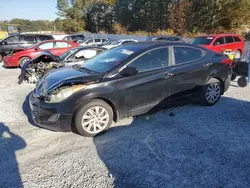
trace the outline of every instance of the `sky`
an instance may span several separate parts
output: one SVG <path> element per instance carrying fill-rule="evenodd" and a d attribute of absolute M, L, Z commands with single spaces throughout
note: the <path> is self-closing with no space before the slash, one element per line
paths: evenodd
<path fill-rule="evenodd" d="M 10 20 L 14 18 L 26 19 L 33 20 L 54 20 L 57 18 L 56 11 L 57 13 L 56 4 L 57 0 L 0 0 L 0 20 Z"/>

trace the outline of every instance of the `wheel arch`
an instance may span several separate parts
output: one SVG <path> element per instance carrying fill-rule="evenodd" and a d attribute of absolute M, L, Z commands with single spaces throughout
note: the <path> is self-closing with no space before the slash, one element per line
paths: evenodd
<path fill-rule="evenodd" d="M 221 85 L 221 94 L 223 94 L 225 89 L 224 83 L 222 79 L 219 77 L 215 77 L 217 76 L 210 78 L 206 83 L 206 84 L 210 84 L 217 83 L 219 81 Z"/>
<path fill-rule="evenodd" d="M 106 98 L 98 97 L 94 97 L 96 98 L 92 98 L 88 101 L 94 100 L 96 99 L 101 100 L 105 102 L 112 108 L 113 114 L 113 121 L 117 122 L 119 119 L 119 111 L 118 113 L 117 109 L 113 103 L 113 102 Z M 75 122 L 74 121 L 76 114 L 79 109 L 85 105 L 86 104 L 82 104 L 78 106 L 75 110 L 72 116 L 71 124 L 71 128 L 73 132 L 76 132 Z"/>

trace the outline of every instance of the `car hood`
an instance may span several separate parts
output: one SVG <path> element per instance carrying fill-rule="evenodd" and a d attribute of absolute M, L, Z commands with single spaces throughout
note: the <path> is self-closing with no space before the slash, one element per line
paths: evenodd
<path fill-rule="evenodd" d="M 42 78 L 40 80 L 37 85 L 36 91 L 37 95 L 41 96 L 45 96 L 52 91 L 57 88 L 63 85 L 81 83 L 81 84 L 85 83 L 98 81 L 102 78 L 103 74 L 99 73 L 90 73 L 82 69 L 70 67 L 66 67 L 58 69 L 52 71 L 47 74 Z"/>

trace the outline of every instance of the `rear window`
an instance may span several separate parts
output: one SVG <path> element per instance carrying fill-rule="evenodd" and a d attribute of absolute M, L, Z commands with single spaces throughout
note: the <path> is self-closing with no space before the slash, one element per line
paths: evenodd
<path fill-rule="evenodd" d="M 32 36 L 26 35 L 28 36 L 23 36 L 23 40 L 26 42 L 35 42 L 35 38 L 36 37 Z"/>
<path fill-rule="evenodd" d="M 202 59 L 202 51 L 198 49 L 186 47 L 174 47 L 175 63 L 176 64 L 178 65 L 179 64 L 190 62 L 192 62 L 200 59 L 201 57 Z"/>
<path fill-rule="evenodd" d="M 55 48 L 66 48 L 71 47 L 69 46 L 71 45 L 66 42 L 56 42 L 55 44 Z"/>
<path fill-rule="evenodd" d="M 52 36 L 48 36 L 44 35 L 46 36 L 38 36 L 40 37 L 40 41 L 51 40 L 53 40 L 53 37 Z"/>
<path fill-rule="evenodd" d="M 235 42 L 241 42 L 241 39 L 239 37 L 235 36 L 233 36 Z"/>
<path fill-rule="evenodd" d="M 233 43 L 234 41 L 233 37 L 231 36 L 227 36 L 225 37 L 226 39 L 226 43 Z"/>
<path fill-rule="evenodd" d="M 192 44 L 199 45 L 210 45 L 214 38 L 215 37 L 199 37 L 195 38 L 192 42 Z"/>

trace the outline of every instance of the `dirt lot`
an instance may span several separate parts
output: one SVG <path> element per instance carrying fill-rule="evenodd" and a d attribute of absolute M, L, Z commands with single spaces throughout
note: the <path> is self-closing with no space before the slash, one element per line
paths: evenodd
<path fill-rule="evenodd" d="M 57 133 L 38 128 L 30 124 L 27 117 L 29 110 L 26 98 L 34 86 L 29 84 L 17 85 L 17 79 L 20 69 L 5 69 L 0 67 L 0 175 L 0 188 L 21 187 L 98 187 L 102 188 L 111 187 L 157 188 L 162 187 L 188 187 L 193 188 L 197 187 L 208 188 L 216 187 L 249 188 L 250 184 L 250 87 L 242 89 L 237 87 L 235 83 L 217 105 L 212 107 L 202 107 L 198 105 L 191 105 L 165 110 L 152 115 L 138 117 L 124 120 L 104 134 L 95 138 L 85 138 L 72 133 Z M 169 116 L 170 112 L 174 112 L 175 116 Z"/>

